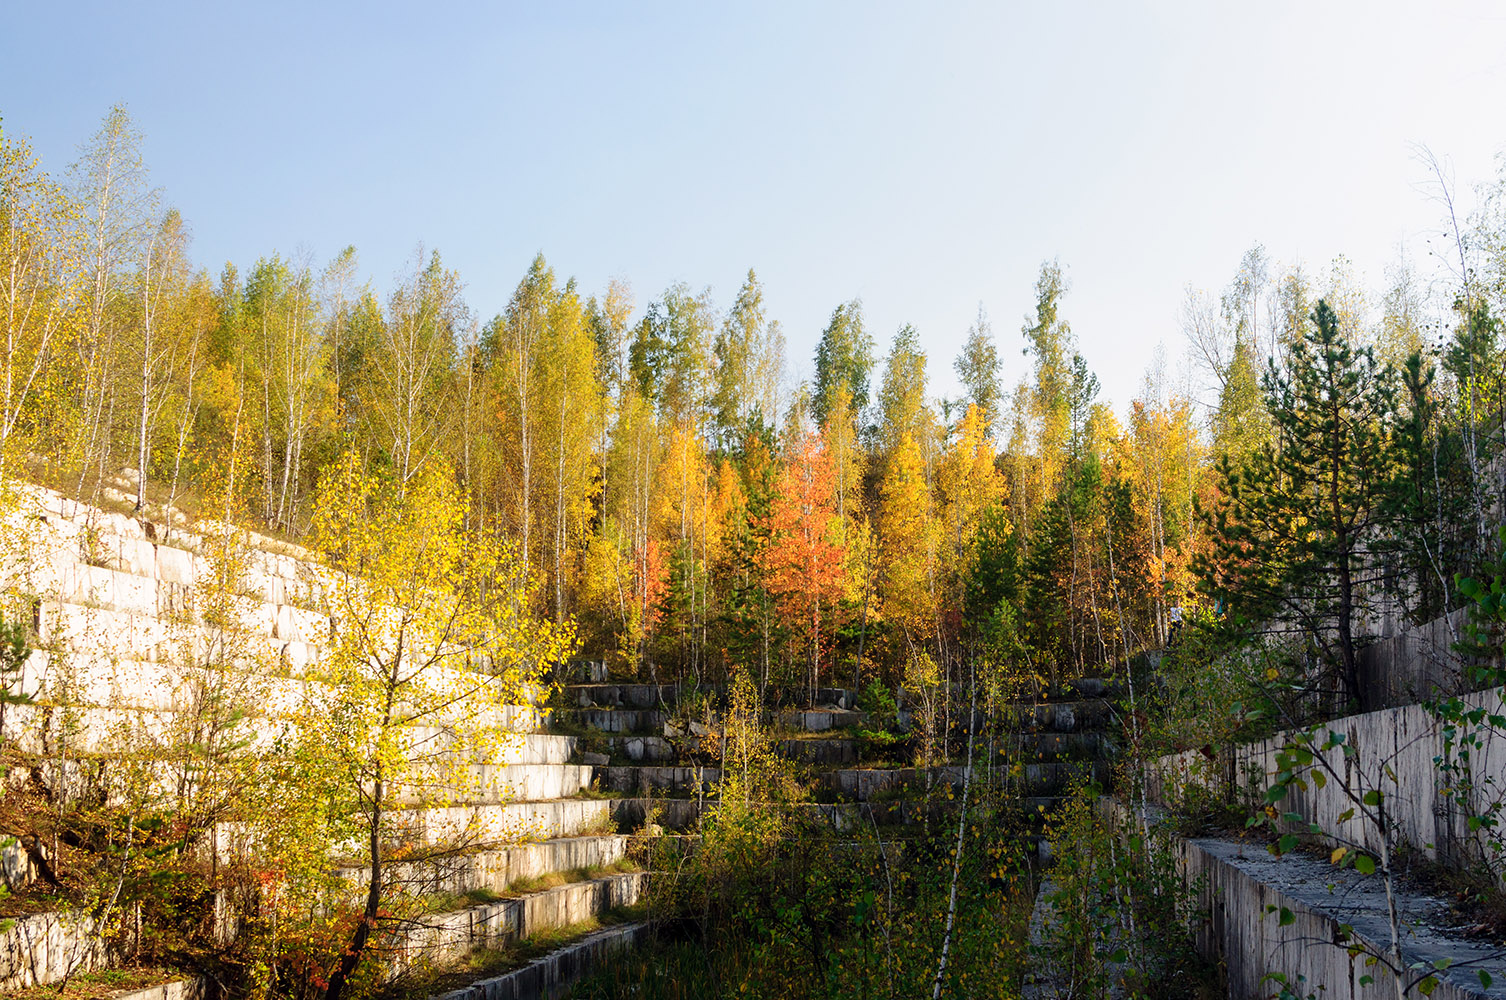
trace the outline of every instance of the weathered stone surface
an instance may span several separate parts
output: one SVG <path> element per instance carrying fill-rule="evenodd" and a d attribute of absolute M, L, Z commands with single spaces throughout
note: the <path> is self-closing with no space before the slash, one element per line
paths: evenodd
<path fill-rule="evenodd" d="M 1342 735 L 1353 756 L 1346 757 L 1340 747 L 1326 752 L 1332 767 L 1326 787 L 1294 788 L 1281 804 L 1281 811 L 1301 814 L 1304 824 L 1315 821 L 1325 833 L 1341 832 L 1345 839 L 1373 853 L 1379 851 L 1381 833 L 1372 822 L 1339 819 L 1353 804 L 1343 788 L 1358 796 L 1375 789 L 1385 795 L 1386 813 L 1393 835 L 1429 857 L 1465 864 L 1487 855 L 1489 831 L 1470 831 L 1469 816 L 1486 814 L 1506 783 L 1506 732 L 1486 727 L 1471 755 L 1474 783 L 1468 806 L 1461 806 L 1443 789 L 1446 778 L 1435 763 L 1444 754 L 1444 736 L 1436 720 L 1420 704 L 1350 716 L 1322 726 L 1317 740 L 1321 745 L 1330 729 Z M 1198 750 L 1157 759 L 1147 774 L 1147 796 L 1156 802 L 1175 803 L 1190 784 L 1218 791 L 1245 789 L 1252 779 L 1262 793 L 1275 771 L 1275 755 L 1293 734 L 1285 733 L 1211 757 Z M 1463 704 L 1497 714 L 1503 713 L 1501 697 L 1496 691 L 1464 695 Z"/>
<path fill-rule="evenodd" d="M 929 769 L 841 769 L 824 772 L 820 777 L 820 786 L 846 799 L 863 802 L 882 796 L 904 793 L 918 797 L 938 786 L 959 790 L 963 787 L 965 768 L 961 765 L 948 765 Z M 1011 776 L 1023 795 L 1036 797 L 1060 795 L 1074 779 L 1108 780 L 1109 772 L 1107 761 L 1092 762 L 1041 762 L 1018 765 Z M 985 776 L 981 764 L 975 771 L 975 780 L 983 780 Z"/>
<path fill-rule="evenodd" d="M 169 739 L 181 721 L 174 709 L 86 707 L 69 709 L 66 715 L 71 746 L 84 753 L 106 753 L 117 747 L 122 732 L 153 739 Z M 28 753 L 45 752 L 46 746 L 55 746 L 57 734 L 64 721 L 64 713 L 44 705 L 7 706 L 0 733 L 13 747 Z M 514 732 L 492 750 L 495 763 L 564 764 L 573 756 L 577 737 Z M 284 730 L 284 722 L 276 717 L 247 716 L 239 733 L 251 748 L 267 748 Z M 453 741 L 453 735 L 439 727 L 413 727 L 408 734 L 413 745 L 423 745 L 425 754 L 444 753 Z M 191 716 L 192 707 L 184 706 Z"/>
<path fill-rule="evenodd" d="M 423 862 L 388 862 L 387 867 L 414 895 L 460 894 L 480 889 L 504 892 L 515 883 L 555 873 L 612 865 L 626 856 L 628 837 L 613 834 L 578 837 L 565 837 L 499 848 L 447 855 Z M 365 890 L 365 868 L 347 868 L 336 873 L 349 882 L 349 903 L 357 904 Z"/>
<path fill-rule="evenodd" d="M 931 783 L 950 784 L 960 788 L 963 780 L 963 767 L 932 768 L 928 774 L 926 770 L 913 768 L 895 769 L 847 769 L 827 771 L 820 775 L 820 786 L 847 799 L 858 801 L 866 801 L 880 795 L 905 791 L 918 795 L 923 794 Z"/>
<path fill-rule="evenodd" d="M 567 697 L 575 704 L 582 708 L 612 708 L 653 709 L 663 706 L 672 707 L 678 704 L 682 688 L 678 685 L 628 684 L 580 684 L 566 687 Z"/>
<path fill-rule="evenodd" d="M 914 824 L 924 821 L 928 810 L 939 816 L 945 811 L 941 804 L 912 801 L 889 801 L 873 803 L 797 803 L 778 806 L 792 817 L 810 823 L 829 827 L 839 833 L 849 833 L 864 827 Z M 613 818 L 622 834 L 637 832 L 652 813 L 655 822 L 669 830 L 684 832 L 697 830 L 704 811 L 715 806 L 715 799 L 624 798 L 610 800 Z"/>
<path fill-rule="evenodd" d="M 577 660 L 571 663 L 569 667 L 569 676 L 574 682 L 582 684 L 594 684 L 605 683 L 608 679 L 608 667 L 606 661 Z"/>
<path fill-rule="evenodd" d="M 1027 732 L 1041 731 L 1063 733 L 1103 729 L 1110 724 L 1112 712 L 1109 702 L 1102 700 L 1083 700 L 1067 702 L 1051 702 L 1032 705 L 1017 705 L 1006 708 L 1005 717 L 1014 728 Z"/>
<path fill-rule="evenodd" d="M 704 805 L 701 799 L 645 798 L 622 798 L 618 799 L 602 800 L 604 804 L 610 804 L 610 816 L 620 833 L 631 833 L 637 831 L 652 816 L 655 823 L 667 829 L 682 831 L 698 829 Z"/>
<path fill-rule="evenodd" d="M 93 932 L 94 923 L 87 915 L 62 912 L 35 914 L 17 918 L 14 924 L 0 936 L 0 991 L 22 990 L 32 986 L 54 983 L 69 975 L 102 967 L 111 957 Z"/>
<path fill-rule="evenodd" d="M 626 795 L 646 796 L 655 794 L 686 795 L 710 792 L 721 777 L 721 771 L 715 768 L 642 766 L 610 766 L 597 769 L 597 779 L 603 790 Z"/>
<path fill-rule="evenodd" d="M 1188 840 L 1163 832 L 1178 855 L 1184 877 L 1199 888 L 1200 905 L 1208 910 L 1209 920 L 1196 928 L 1196 944 L 1205 957 L 1225 963 L 1230 996 L 1236 1000 L 1264 1000 L 1274 991 L 1268 973 L 1284 974 L 1302 996 L 1312 992 L 1329 1000 L 1358 1000 L 1394 994 L 1395 983 L 1382 963 L 1366 967 L 1363 956 L 1352 960 L 1340 926 L 1351 926 L 1355 942 L 1376 953 L 1389 947 L 1391 932 L 1385 888 L 1380 876 L 1364 876 L 1297 852 L 1276 859 L 1255 844 L 1215 839 Z M 1477 976 L 1478 968 L 1498 969 L 1499 951 L 1488 941 L 1464 939 L 1438 929 L 1447 922 L 1446 905 L 1434 898 L 1398 888 L 1396 899 L 1403 927 L 1402 948 L 1406 963 L 1451 962 L 1431 998 L 1506 998 L 1506 981 L 1484 990 Z M 1128 809 L 1113 800 L 1100 800 L 1099 809 L 1112 817 L 1128 817 Z M 1279 911 L 1289 911 L 1292 920 L 1283 927 Z M 1360 985 L 1362 975 L 1374 976 L 1374 984 Z"/>
<path fill-rule="evenodd" d="M 1386 638 L 1362 647 L 1358 658 L 1363 708 L 1373 710 L 1420 702 L 1439 692 L 1446 694 L 1466 694 L 1464 664 L 1475 661 L 1455 651 L 1453 647 L 1463 636 L 1468 611 L 1462 609 L 1420 626 L 1406 628 Z"/>
<path fill-rule="evenodd" d="M 210 981 L 203 977 L 195 976 L 135 990 L 110 994 L 110 1000 L 202 1000 L 211 995 Z"/>
<path fill-rule="evenodd" d="M 441 963 L 454 960 L 478 948 L 495 948 L 545 931 L 565 927 L 636 902 L 648 878 L 643 872 L 605 876 L 456 911 L 420 917 L 391 944 L 394 972 L 403 969 L 421 957 L 425 962 Z"/>
<path fill-rule="evenodd" d="M 716 706 L 724 705 L 727 686 L 719 684 L 702 684 L 579 683 L 566 686 L 566 698 L 573 704 L 581 708 L 597 707 L 649 709 L 663 707 L 672 708 L 691 695 L 708 697 Z M 764 692 L 765 703 L 770 705 L 826 709 L 851 710 L 854 704 L 853 692 L 839 688 L 802 688 L 784 689 L 771 687 Z"/>
<path fill-rule="evenodd" d="M 466 806 L 416 808 L 389 813 L 391 837 L 395 843 L 407 840 L 427 846 L 443 844 L 470 844 L 479 845 L 505 844 L 574 836 L 607 829 L 612 821 L 608 800 L 563 799 L 548 801 Z M 347 851 L 355 855 L 361 848 L 361 841 L 352 841 Z M 233 843 L 233 836 L 226 836 L 225 842 Z"/>
<path fill-rule="evenodd" d="M 1064 760 L 1086 760 L 1109 757 L 1113 748 L 1110 738 L 1104 732 L 1090 731 L 1059 733 L 1055 732 L 1025 731 L 1006 734 L 1002 741 L 1005 745 L 1000 751 L 1000 759 L 1007 761 L 1021 760 L 1045 762 Z"/>
<path fill-rule="evenodd" d="M 776 724 L 812 732 L 820 732 L 859 725 L 866 720 L 866 715 L 860 712 L 841 710 L 795 710 L 776 713 L 775 718 Z"/>
<path fill-rule="evenodd" d="M 442 994 L 436 1000 L 531 1000 L 559 996 L 567 987 L 594 970 L 615 953 L 635 946 L 647 933 L 647 924 L 628 924 L 598 931 L 563 947 L 512 972 L 480 981 L 467 988 Z"/>
<path fill-rule="evenodd" d="M 778 742 L 777 747 L 781 755 L 799 762 L 818 765 L 833 765 L 856 764 L 858 760 L 858 743 L 852 739 L 786 739 Z"/>
<path fill-rule="evenodd" d="M 415 788 L 402 791 L 398 800 L 404 804 L 418 804 L 435 798 L 468 804 L 491 804 L 512 801 L 540 801 L 574 796 L 592 784 L 593 768 L 586 764 L 489 764 L 469 763 L 458 769 L 440 765 L 439 773 Z"/>
<path fill-rule="evenodd" d="M 765 704 L 777 706 L 786 706 L 794 708 L 831 708 L 851 711 L 855 706 L 855 693 L 849 689 L 826 687 L 818 687 L 814 689 L 806 687 L 786 687 L 772 686 L 765 690 Z"/>
<path fill-rule="evenodd" d="M 654 736 L 610 737 L 606 742 L 611 749 L 624 755 L 631 761 L 645 763 L 664 763 L 672 761 L 677 757 L 672 743 L 662 737 Z"/>
<path fill-rule="evenodd" d="M 623 734 L 630 733 L 648 734 L 662 732 L 668 717 L 665 712 L 653 710 L 589 708 L 559 711 L 558 717 L 562 723 L 598 730 L 605 733 Z"/>

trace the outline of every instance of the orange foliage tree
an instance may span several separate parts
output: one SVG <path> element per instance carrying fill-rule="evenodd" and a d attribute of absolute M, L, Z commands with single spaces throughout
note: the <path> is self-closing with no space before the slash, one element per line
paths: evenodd
<path fill-rule="evenodd" d="M 823 630 L 823 620 L 834 617 L 843 589 L 842 571 L 845 552 L 838 540 L 840 527 L 835 502 L 836 477 L 828 449 L 819 435 L 808 434 L 791 451 L 781 472 L 770 516 L 770 541 L 763 554 L 771 592 L 776 596 L 781 613 L 808 650 L 811 688 L 819 686 L 822 647 L 832 629 Z"/>

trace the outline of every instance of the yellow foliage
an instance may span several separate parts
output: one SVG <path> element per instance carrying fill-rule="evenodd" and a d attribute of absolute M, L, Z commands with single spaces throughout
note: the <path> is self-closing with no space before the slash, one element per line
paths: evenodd
<path fill-rule="evenodd" d="M 406 486 L 366 473 L 355 454 L 347 454 L 333 465 L 320 484 L 311 536 L 330 573 L 321 583 L 333 633 L 331 654 L 320 665 L 318 678 L 328 685 L 310 693 L 305 729 L 323 744 L 329 758 L 377 790 L 363 793 L 379 813 L 384 786 L 420 786 L 426 802 L 442 801 L 465 792 L 464 753 L 415 752 L 414 727 L 440 727 L 455 750 L 470 749 L 483 764 L 508 736 L 513 706 L 527 705 L 548 668 L 569 656 L 575 648 L 574 625 L 542 622 L 527 611 L 534 581 L 524 575 L 516 548 L 490 531 L 465 531 L 465 503 L 451 475 L 434 467 L 420 471 Z"/>
<path fill-rule="evenodd" d="M 890 458 L 880 489 L 880 549 L 884 554 L 879 591 L 884 617 L 896 625 L 926 631 L 931 629 L 936 613 L 936 564 L 937 532 L 920 452 L 913 438 L 906 433 Z"/>

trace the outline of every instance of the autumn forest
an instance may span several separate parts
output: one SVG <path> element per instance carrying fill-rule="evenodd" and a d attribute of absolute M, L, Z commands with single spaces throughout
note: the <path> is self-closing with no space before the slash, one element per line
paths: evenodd
<path fill-rule="evenodd" d="M 647 886 L 571 925 L 574 934 L 656 935 L 574 995 L 1017 996 L 1047 966 L 1072 983 L 1058 995 L 1202 996 L 1224 986 L 1222 965 L 1193 955 L 1191 895 L 1147 826 L 1103 821 L 1107 789 L 1145 800 L 1162 755 L 1222 757 L 1238 744 L 1390 703 L 1365 654 L 1379 638 L 1479 603 L 1500 572 L 1506 402 L 1506 180 L 1464 208 L 1433 161 L 1440 236 L 1424 270 L 1403 258 L 1372 288 L 1345 262 L 1279 262 L 1255 244 L 1214 291 L 1189 290 L 1130 401 L 1107 400 L 1074 332 L 1071 262 L 1048 257 L 994 313 L 980 308 L 956 357 L 939 356 L 912 325 L 878 331 L 839 288 L 809 364 L 800 364 L 753 268 L 731 296 L 676 283 L 663 290 L 579 286 L 565 261 L 537 254 L 496 316 L 478 315 L 441 251 L 420 246 L 390 284 L 365 281 L 355 246 L 324 259 L 259 247 L 224 265 L 195 260 L 188 221 L 151 179 L 137 122 L 116 106 L 69 167 L 53 170 L 8 121 L 0 135 L 0 485 L 49 491 L 52 524 L 86 508 L 166 552 L 183 536 L 260 539 L 193 550 L 219 575 L 217 596 L 191 611 L 221 645 L 190 649 L 197 702 L 174 687 L 163 710 L 209 728 L 88 746 L 45 708 L 121 709 L 6 680 L 33 648 L 70 663 L 46 623 L 49 596 L 7 583 L 0 703 L 38 709 L 37 736 L 0 731 L 12 780 L 0 800 L 0 830 L 31 867 L 7 891 L 86 912 L 111 950 L 211 977 L 226 997 L 437 996 L 544 955 L 512 941 L 410 957 L 448 915 L 584 885 Z M 481 886 L 448 874 L 414 890 L 410 871 L 504 842 L 486 817 L 543 802 L 553 832 L 509 835 L 507 850 L 617 850 Z M 1278 810 L 1243 791 L 1177 803 L 1186 829 L 1263 830 L 1289 854 Z M 415 831 L 419 811 L 476 807 L 462 848 Z M 509 790 L 464 800 L 434 760 L 447 754 L 468 776 L 506 771 Z M 260 589 L 231 579 L 255 546 L 301 568 Z M 80 574 L 132 572 L 88 523 L 79 536 Z M 254 670 L 236 608 L 251 602 L 277 643 Z M 273 712 L 270 679 L 304 687 L 265 738 L 237 729 Z M 125 758 L 152 774 L 114 793 Z M 222 865 L 229 829 L 253 847 Z M 67 790 L 75 772 L 99 779 L 101 791 Z M 92 590 L 76 608 L 120 610 Z"/>

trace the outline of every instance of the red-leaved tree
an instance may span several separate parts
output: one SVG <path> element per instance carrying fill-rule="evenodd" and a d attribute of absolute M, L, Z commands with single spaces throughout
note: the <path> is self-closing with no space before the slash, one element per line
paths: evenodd
<path fill-rule="evenodd" d="M 809 656 L 811 691 L 819 686 L 822 651 L 830 629 L 823 631 L 823 621 L 834 617 L 842 590 L 843 547 L 833 539 L 839 537 L 835 501 L 836 479 L 830 455 L 819 435 L 807 435 L 790 453 L 780 475 L 770 514 L 770 541 L 763 554 L 771 592 L 776 596 L 782 616 L 794 627 Z"/>

